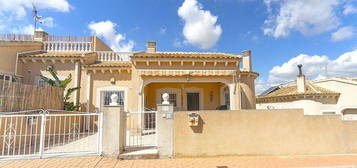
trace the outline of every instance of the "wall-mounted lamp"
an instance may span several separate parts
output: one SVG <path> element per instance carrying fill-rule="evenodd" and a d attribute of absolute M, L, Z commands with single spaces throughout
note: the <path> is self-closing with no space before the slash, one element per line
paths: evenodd
<path fill-rule="evenodd" d="M 186 80 L 189 81 L 190 81 L 190 74 L 187 74 L 186 76 Z"/>
<path fill-rule="evenodd" d="M 115 78 L 113 77 L 110 78 L 110 83 L 113 84 L 115 84 Z"/>

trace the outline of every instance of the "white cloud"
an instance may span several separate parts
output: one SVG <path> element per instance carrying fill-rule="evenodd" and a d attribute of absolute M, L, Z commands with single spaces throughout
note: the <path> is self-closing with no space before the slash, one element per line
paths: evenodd
<path fill-rule="evenodd" d="M 108 20 L 107 21 L 93 22 L 91 22 L 88 26 L 89 29 L 95 34 L 100 37 L 102 37 L 108 42 L 109 42 L 110 47 L 115 51 L 132 51 L 133 48 L 135 44 L 134 41 L 129 40 L 126 44 L 124 41 L 125 41 L 125 35 L 121 34 L 116 31 L 117 24 L 114 23 Z"/>
<path fill-rule="evenodd" d="M 160 28 L 159 34 L 160 33 L 162 35 L 166 34 L 167 29 L 165 28 Z"/>
<path fill-rule="evenodd" d="M 343 27 L 337 30 L 336 32 L 332 33 L 331 38 L 332 41 L 340 41 L 352 38 L 355 34 L 355 32 L 354 27 L 348 26 L 344 27 Z"/>
<path fill-rule="evenodd" d="M 26 34 L 34 34 L 34 26 L 32 25 L 28 25 L 23 28 L 21 33 Z"/>
<path fill-rule="evenodd" d="M 57 11 L 62 12 L 69 12 L 71 7 L 67 0 L 0 0 L 0 13 L 2 14 L 6 13 L 11 15 L 12 14 L 19 18 L 25 17 L 27 13 L 26 10 L 28 9 L 32 9 L 32 4 L 34 4 L 37 8 L 38 9 L 48 9 Z"/>
<path fill-rule="evenodd" d="M 337 0 L 323 0 L 323 2 L 320 0 L 264 0 L 265 3 L 268 9 L 269 15 L 265 22 L 263 29 L 265 35 L 270 35 L 276 38 L 289 36 L 291 32 L 297 31 L 305 35 L 310 35 L 317 34 L 329 31 L 335 29 L 340 23 L 340 21 L 336 14 L 335 7 L 339 4 Z M 272 5 L 276 5 L 278 6 L 277 10 L 273 10 L 277 8 L 272 8 Z"/>
<path fill-rule="evenodd" d="M 47 27 L 51 27 L 50 28 L 55 26 L 54 21 L 55 20 L 51 17 L 48 17 L 41 19 L 42 26 L 43 25 Z"/>
<path fill-rule="evenodd" d="M 34 34 L 34 26 L 31 24 L 30 24 L 26 26 L 12 28 L 11 33 L 18 34 Z"/>
<path fill-rule="evenodd" d="M 291 59 L 287 62 L 272 68 L 269 73 L 268 82 L 270 85 L 274 85 L 284 83 L 295 80 L 296 76 L 298 72 L 297 65 L 299 64 L 303 64 L 303 72 L 309 79 L 313 79 L 320 78 L 323 76 L 334 77 L 347 77 L 356 76 L 357 72 L 357 50 L 352 51 L 344 53 L 334 60 L 329 59 L 327 56 L 314 55 L 312 56 L 304 54 L 301 54 Z"/>
<path fill-rule="evenodd" d="M 357 7 L 356 7 L 352 5 L 346 5 L 343 12 L 344 15 L 356 14 L 357 12 Z"/>
<path fill-rule="evenodd" d="M 255 87 L 256 95 L 258 95 L 270 87 L 271 87 L 269 84 L 264 78 L 258 77 L 255 82 Z"/>
<path fill-rule="evenodd" d="M 207 49 L 212 47 L 216 44 L 220 37 L 222 33 L 222 29 L 220 25 L 216 24 L 217 20 L 217 16 L 212 15 L 210 11 L 203 9 L 202 5 L 195 0 L 185 0 L 182 5 L 178 10 L 178 15 L 183 19 L 184 23 L 183 34 L 185 38 L 187 43 L 197 46 L 203 49 Z"/>
<path fill-rule="evenodd" d="M 178 48 L 183 46 L 182 42 L 177 38 L 176 38 L 173 43 L 174 47 L 177 47 Z"/>
<path fill-rule="evenodd" d="M 36 6 L 41 14 L 41 9 L 52 10 L 60 12 L 69 12 L 72 6 L 68 2 L 68 0 L 0 0 L 0 24 L 3 26 L 0 26 L 0 30 L 4 32 L 13 32 L 17 31 L 18 27 L 22 27 L 23 28 L 30 23 L 32 23 L 32 19 L 28 19 L 31 17 L 25 17 L 28 15 L 32 15 L 30 11 L 32 11 L 32 3 Z M 52 27 L 54 26 L 53 20 L 55 19 L 48 17 L 43 20 L 46 21 L 43 26 Z"/>

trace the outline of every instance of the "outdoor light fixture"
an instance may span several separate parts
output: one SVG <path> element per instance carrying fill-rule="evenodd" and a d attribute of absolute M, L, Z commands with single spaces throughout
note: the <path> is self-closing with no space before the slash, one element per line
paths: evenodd
<path fill-rule="evenodd" d="M 113 84 L 115 84 L 115 78 L 113 77 L 110 78 L 110 83 Z"/>
<path fill-rule="evenodd" d="M 189 81 L 190 81 L 190 74 L 187 74 L 186 76 L 186 80 Z"/>

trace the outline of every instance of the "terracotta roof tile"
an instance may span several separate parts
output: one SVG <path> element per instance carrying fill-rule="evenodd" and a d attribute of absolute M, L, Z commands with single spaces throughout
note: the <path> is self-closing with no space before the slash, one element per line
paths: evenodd
<path fill-rule="evenodd" d="M 224 53 L 203 52 L 156 52 L 152 53 L 146 52 L 139 52 L 133 54 L 132 58 L 215 58 L 219 59 L 223 58 L 228 59 L 240 59 L 241 57 L 240 55 Z"/>
<path fill-rule="evenodd" d="M 81 57 L 90 55 L 96 53 L 94 52 L 49 52 L 37 51 L 39 52 L 24 53 L 19 55 L 22 57 Z"/>
<path fill-rule="evenodd" d="M 339 93 L 314 85 L 308 82 L 306 84 L 306 91 L 304 92 L 299 92 L 298 93 L 296 84 L 291 85 L 283 87 L 272 92 L 264 96 L 259 96 L 256 98 L 260 99 L 269 98 L 286 97 L 290 96 L 307 95 L 329 95 L 333 94 L 334 95 L 338 95 Z"/>
<path fill-rule="evenodd" d="M 88 65 L 84 66 L 87 68 L 97 68 L 110 67 L 114 67 L 129 68 L 132 66 L 132 63 L 128 61 L 119 61 L 115 62 L 101 62 Z"/>

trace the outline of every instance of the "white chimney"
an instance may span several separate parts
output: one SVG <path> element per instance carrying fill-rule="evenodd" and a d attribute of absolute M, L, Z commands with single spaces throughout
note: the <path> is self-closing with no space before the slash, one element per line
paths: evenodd
<path fill-rule="evenodd" d="M 147 46 L 147 52 L 151 53 L 155 53 L 156 51 L 156 41 L 148 41 Z"/>
<path fill-rule="evenodd" d="M 243 70 L 250 71 L 252 70 L 251 55 L 251 50 L 246 50 L 242 52 Z"/>
<path fill-rule="evenodd" d="M 297 86 L 297 90 L 299 93 L 306 92 L 306 84 L 305 77 L 302 72 L 302 64 L 298 64 L 300 65 L 297 65 L 299 70 L 299 75 L 297 76 L 297 80 L 296 82 Z"/>

